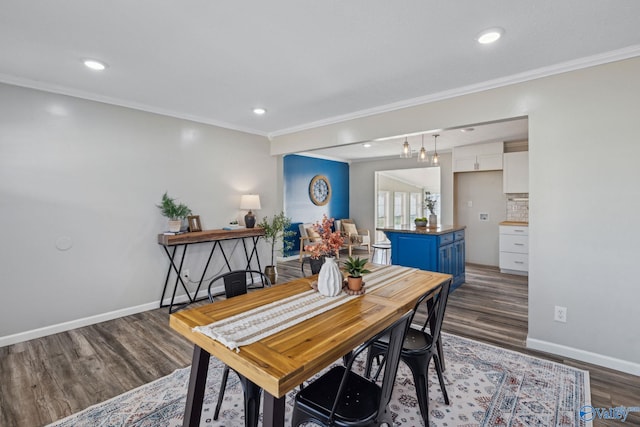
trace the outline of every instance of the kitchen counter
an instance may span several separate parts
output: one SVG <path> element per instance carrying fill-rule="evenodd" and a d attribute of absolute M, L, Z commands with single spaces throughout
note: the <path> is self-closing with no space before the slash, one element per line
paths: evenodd
<path fill-rule="evenodd" d="M 524 221 L 503 221 L 499 223 L 499 225 L 514 226 L 525 226 L 525 227 L 529 225 L 529 223 Z"/>
<path fill-rule="evenodd" d="M 451 292 L 465 282 L 465 226 L 447 225 L 442 225 L 433 228 L 425 227 L 416 227 L 412 225 L 405 227 L 377 228 L 378 231 L 383 231 L 391 243 L 391 264 L 417 268 L 424 270 L 450 274 L 453 276 Z"/>
<path fill-rule="evenodd" d="M 403 227 L 399 226 L 391 228 L 378 228 L 375 230 L 386 232 L 395 232 L 416 234 L 431 235 L 435 236 L 453 232 L 456 231 L 464 230 L 467 226 L 440 225 L 434 228 L 426 227 L 417 227 L 413 226 Z"/>

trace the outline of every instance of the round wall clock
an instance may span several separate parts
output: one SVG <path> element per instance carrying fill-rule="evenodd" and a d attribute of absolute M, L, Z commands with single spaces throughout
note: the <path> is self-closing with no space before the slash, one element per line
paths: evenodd
<path fill-rule="evenodd" d="M 326 176 L 321 175 L 317 175 L 312 178 L 309 187 L 309 195 L 311 200 L 314 204 L 319 206 L 326 205 L 329 201 L 331 197 L 331 188 L 329 180 Z"/>

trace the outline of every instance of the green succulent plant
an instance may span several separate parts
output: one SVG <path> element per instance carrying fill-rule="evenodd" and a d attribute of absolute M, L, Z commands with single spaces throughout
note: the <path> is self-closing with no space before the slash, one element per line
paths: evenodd
<path fill-rule="evenodd" d="M 354 277 L 360 277 L 364 274 L 371 272 L 365 268 L 366 262 L 367 264 L 368 259 L 364 258 L 365 259 L 360 259 L 359 257 L 353 258 L 350 255 L 347 260 L 343 263 L 346 269 L 349 276 Z"/>

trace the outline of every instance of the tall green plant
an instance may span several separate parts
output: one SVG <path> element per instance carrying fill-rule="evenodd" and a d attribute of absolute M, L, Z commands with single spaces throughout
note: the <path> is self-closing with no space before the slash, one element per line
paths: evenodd
<path fill-rule="evenodd" d="M 288 229 L 291 225 L 291 219 L 286 216 L 283 212 L 281 212 L 273 217 L 270 221 L 266 215 L 258 225 L 260 227 L 264 229 L 265 233 L 264 238 L 271 246 L 271 265 L 275 265 L 274 261 L 275 259 L 276 243 L 281 240 L 283 244 L 283 251 L 293 248 L 293 242 L 287 238 L 294 236 L 295 232 Z"/>

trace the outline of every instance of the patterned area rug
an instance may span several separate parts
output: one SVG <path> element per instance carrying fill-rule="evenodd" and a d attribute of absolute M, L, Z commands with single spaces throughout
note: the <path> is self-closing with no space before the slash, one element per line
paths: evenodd
<path fill-rule="evenodd" d="M 446 362 L 445 381 L 451 404 L 445 406 L 432 363 L 430 369 L 430 426 L 455 427 L 500 426 L 590 426 L 579 417 L 579 408 L 590 403 L 590 397 L 588 372 L 448 334 L 442 334 Z M 163 426 L 178 427 L 182 424 L 189 373 L 189 368 L 178 370 L 167 376 L 51 424 L 58 427 L 85 426 Z M 216 358 L 211 358 L 201 426 L 242 426 L 244 422 L 242 388 L 236 376 L 230 373 L 219 421 L 213 421 L 213 417 L 223 366 Z M 418 408 L 412 376 L 408 368 L 401 362 L 390 408 L 393 413 L 395 426 L 422 426 L 423 422 Z M 285 426 L 290 424 L 294 391 L 287 396 Z"/>

